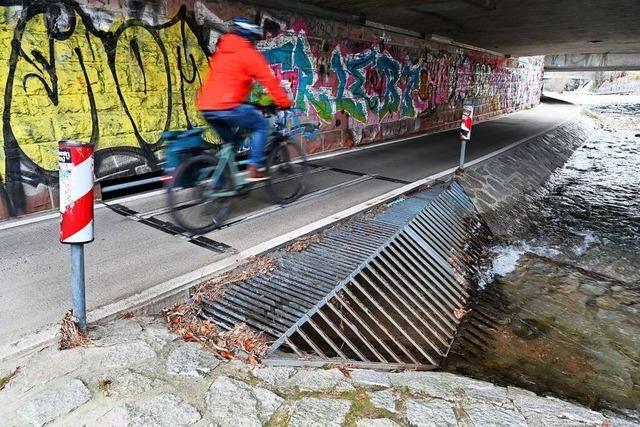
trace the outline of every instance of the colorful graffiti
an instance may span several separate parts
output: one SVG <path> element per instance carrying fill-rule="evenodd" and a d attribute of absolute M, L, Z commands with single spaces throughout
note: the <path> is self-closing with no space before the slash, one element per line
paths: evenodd
<path fill-rule="evenodd" d="M 183 7 L 172 19 L 158 25 L 150 25 L 138 19 L 129 19 L 111 23 L 112 31 L 99 29 L 95 18 L 73 1 L 33 1 L 25 3 L 15 24 L 7 48 L 10 52 L 8 59 L 2 121 L 5 160 L 0 168 L 0 177 L 5 183 L 9 200 L 7 210 L 14 214 L 24 213 L 36 208 L 28 205 L 27 191 L 44 192 L 55 186 L 57 163 L 57 141 L 64 139 L 77 139 L 94 143 L 96 147 L 96 173 L 98 177 L 115 177 L 157 169 L 158 140 L 163 130 L 188 127 L 200 122 L 191 99 L 202 81 L 201 73 L 207 62 L 206 44 Z M 36 203 L 53 204 L 49 200 L 35 197 Z"/>
<path fill-rule="evenodd" d="M 461 103 L 470 98 L 480 102 L 497 97 L 499 106 L 516 105 L 521 106 L 537 104 L 540 94 L 540 59 L 525 63 L 521 68 L 507 67 L 494 57 L 478 56 L 472 59 L 465 53 L 459 53 L 406 50 L 394 57 L 385 47 L 383 43 L 374 43 L 368 48 L 358 51 L 345 48 L 344 40 L 336 40 L 328 61 L 314 53 L 320 48 L 312 46 L 312 38 L 302 31 L 295 35 L 281 35 L 264 42 L 262 49 L 279 77 L 290 82 L 298 108 L 312 108 L 311 113 L 317 115 L 318 120 L 328 122 L 339 112 L 348 112 L 354 126 L 401 119 L 412 118 L 431 113 L 443 105 L 460 108 Z M 520 99 L 511 99 L 514 94 L 522 95 Z M 326 47 L 327 41 L 323 39 L 322 44 Z"/>
<path fill-rule="evenodd" d="M 0 219 L 56 206 L 57 141 L 64 139 L 78 139 L 96 144 L 96 174 L 101 180 L 157 170 L 160 134 L 165 130 L 203 125 L 192 101 L 206 71 L 207 58 L 218 36 L 206 22 L 218 22 L 236 15 L 255 16 L 269 35 L 259 46 L 282 81 L 287 82 L 297 106 L 320 124 L 319 141 L 306 141 L 311 152 L 332 149 L 351 143 L 369 142 L 395 134 L 420 131 L 452 121 L 464 102 L 473 102 L 492 115 L 539 102 L 542 64 L 540 57 L 509 62 L 476 52 L 447 50 L 424 42 L 395 44 L 369 29 L 294 16 L 277 19 L 262 11 L 231 2 L 189 2 L 189 8 L 179 0 L 156 0 L 149 2 L 107 2 L 95 0 L 32 0 L 20 2 L 0 0 L 0 91 L 3 95 L 0 161 Z"/>

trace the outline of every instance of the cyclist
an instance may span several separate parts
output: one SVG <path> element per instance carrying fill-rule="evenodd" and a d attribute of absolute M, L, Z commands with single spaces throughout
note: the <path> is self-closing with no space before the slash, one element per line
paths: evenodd
<path fill-rule="evenodd" d="M 209 61 L 208 76 L 197 94 L 196 103 L 203 116 L 225 141 L 237 142 L 235 128 L 242 128 L 252 131 L 247 180 L 258 181 L 266 178 L 263 167 L 265 146 L 268 134 L 268 121 L 254 106 L 245 104 L 254 82 L 258 81 L 267 91 L 278 107 L 285 109 L 292 107 L 292 103 L 271 69 L 266 59 L 255 47 L 255 42 L 263 38 L 262 29 L 245 19 L 234 19 L 229 24 L 230 31 L 219 39 L 216 50 Z"/>

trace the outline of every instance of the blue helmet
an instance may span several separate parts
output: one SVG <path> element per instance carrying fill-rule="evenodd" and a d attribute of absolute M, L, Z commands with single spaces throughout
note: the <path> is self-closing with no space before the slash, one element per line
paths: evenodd
<path fill-rule="evenodd" d="M 264 37 L 263 29 L 259 26 L 251 23 L 246 19 L 242 18 L 236 18 L 231 20 L 228 24 L 230 32 L 244 37 L 252 41 L 262 40 Z"/>

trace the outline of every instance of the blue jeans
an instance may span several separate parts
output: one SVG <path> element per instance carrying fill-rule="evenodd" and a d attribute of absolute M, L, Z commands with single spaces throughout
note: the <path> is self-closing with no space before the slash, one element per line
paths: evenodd
<path fill-rule="evenodd" d="M 240 128 L 252 131 L 251 140 L 251 151 L 249 157 L 249 163 L 257 167 L 262 167 L 264 160 L 264 151 L 267 140 L 267 133 L 269 124 L 267 120 L 254 106 L 246 104 L 242 104 L 237 107 L 230 110 L 206 110 L 201 112 L 203 116 L 224 141 L 234 143 L 239 143 L 237 133 L 234 128 Z"/>

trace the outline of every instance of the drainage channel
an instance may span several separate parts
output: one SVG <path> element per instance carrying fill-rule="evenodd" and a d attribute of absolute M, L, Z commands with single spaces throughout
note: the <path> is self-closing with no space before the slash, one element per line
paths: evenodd
<path fill-rule="evenodd" d="M 272 255 L 277 266 L 273 270 L 230 285 L 222 295 L 213 300 L 204 299 L 202 315 L 226 331 L 241 321 L 273 340 L 265 363 L 272 365 L 308 365 L 345 364 L 383 369 L 409 368 L 426 370 L 439 367 L 452 346 L 460 321 L 475 291 L 487 258 L 485 249 L 490 233 L 462 188 L 456 181 L 439 184 L 388 205 L 384 211 L 373 211 L 327 230 L 299 252 L 280 251 Z"/>
<path fill-rule="evenodd" d="M 310 164 L 313 169 L 309 171 L 310 175 L 321 173 L 327 171 L 337 172 L 347 175 L 357 176 L 355 178 L 313 191 L 304 195 L 292 203 L 285 205 L 272 205 L 259 210 L 239 215 L 228 219 L 221 229 L 236 225 L 240 223 L 259 218 L 284 209 L 290 209 L 296 206 L 341 190 L 358 185 L 371 180 L 379 180 L 401 184 L 407 182 L 393 178 L 376 175 L 370 175 L 365 173 Z M 158 218 L 169 213 L 175 208 L 165 206 L 144 212 L 140 212 L 122 204 L 109 201 L 105 201 L 104 205 L 114 212 L 123 216 L 171 235 L 185 239 L 189 242 L 217 253 L 222 253 L 231 249 L 228 245 L 211 239 L 205 236 L 192 234 L 173 223 Z M 259 184 L 253 188 L 258 189 L 265 185 Z M 192 202 L 184 202 L 185 206 Z"/>

